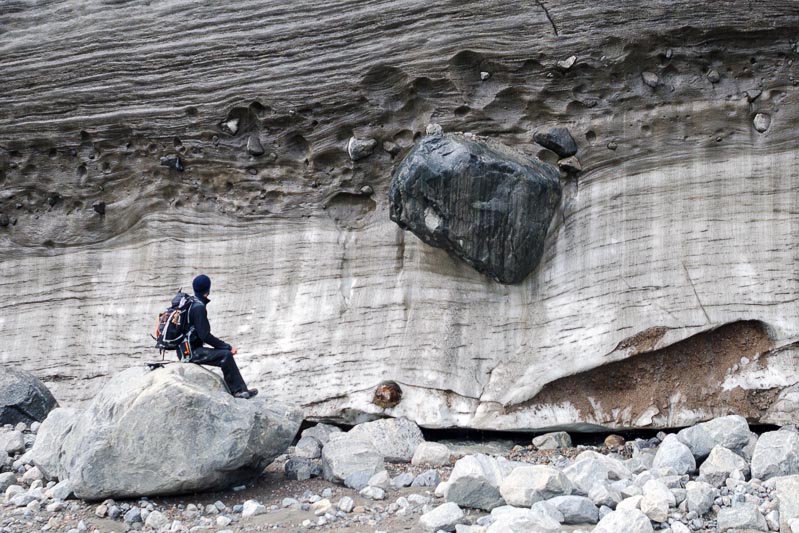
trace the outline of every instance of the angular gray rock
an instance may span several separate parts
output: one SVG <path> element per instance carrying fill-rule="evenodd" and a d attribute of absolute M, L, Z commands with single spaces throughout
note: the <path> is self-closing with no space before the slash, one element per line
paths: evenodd
<path fill-rule="evenodd" d="M 529 507 L 535 502 L 549 499 L 556 496 L 569 495 L 573 492 L 573 485 L 567 476 L 557 468 L 546 465 L 533 465 L 514 468 L 501 482 L 499 486 L 500 494 L 507 504 L 518 507 Z"/>
<path fill-rule="evenodd" d="M 299 440 L 295 446 L 294 456 L 310 459 L 315 459 L 321 457 L 322 444 L 315 437 L 304 437 Z"/>
<path fill-rule="evenodd" d="M 505 476 L 510 473 L 503 468 L 496 459 L 482 454 L 477 454 L 464 457 L 456 462 L 448 480 L 444 485 L 444 495 L 447 500 L 455 503 L 462 507 L 480 509 L 488 511 L 505 504 L 499 488 Z"/>
<path fill-rule="evenodd" d="M 348 433 L 354 437 L 362 437 L 371 441 L 373 445 L 382 455 L 384 460 L 390 462 L 410 462 L 416 449 L 424 440 L 420 428 L 413 422 L 405 418 L 387 418 L 356 425 Z"/>
<path fill-rule="evenodd" d="M 643 497 L 640 502 L 640 509 L 650 520 L 661 523 L 665 522 L 668 518 L 669 509 L 676 506 L 676 498 L 669 488 L 661 480 L 655 479 L 651 479 L 643 485 Z"/>
<path fill-rule="evenodd" d="M 532 444 L 538 449 L 543 450 L 547 450 L 563 448 L 568 448 L 572 446 L 572 442 L 569 433 L 560 431 L 562 432 L 553 432 L 540 435 L 532 439 Z"/>
<path fill-rule="evenodd" d="M 50 412 L 38 431 L 36 442 L 31 452 L 31 462 L 39 467 L 46 480 L 66 479 L 67 475 L 66 469 L 63 465 L 58 451 L 80 415 L 80 411 L 73 408 L 63 408 L 59 407 Z"/>
<path fill-rule="evenodd" d="M 776 496 L 779 502 L 779 524 L 782 531 L 791 531 L 790 527 L 790 523 L 795 520 L 799 519 L 799 475 L 780 477 L 776 481 Z"/>
<path fill-rule="evenodd" d="M 9 472 L 4 473 L 0 474 L 0 494 L 4 493 L 9 487 L 17 483 L 16 474 Z"/>
<path fill-rule="evenodd" d="M 333 433 L 322 451 L 323 474 L 325 479 L 338 483 L 344 483 L 353 488 L 359 490 L 365 487 L 372 475 L 384 470 L 383 455 L 376 449 L 371 440 L 364 435 L 360 435 L 349 433 Z"/>
<path fill-rule="evenodd" d="M 564 524 L 596 524 L 599 520 L 599 510 L 593 502 L 586 497 L 582 496 L 566 495 L 568 496 L 557 496 L 547 500 L 548 503 L 556 508 L 564 517 Z"/>
<path fill-rule="evenodd" d="M 706 482 L 690 481 L 686 485 L 686 504 L 689 512 L 695 512 L 699 517 L 708 512 L 714 503 L 715 493 L 715 488 Z"/>
<path fill-rule="evenodd" d="M 561 527 L 559 521 L 554 518 L 550 512 L 520 508 L 509 506 L 503 506 L 495 509 L 491 512 L 491 517 L 493 521 L 486 530 L 486 533 L 560 533 Z"/>
<path fill-rule="evenodd" d="M 766 480 L 772 477 L 799 474 L 799 434 L 792 431 L 781 430 L 763 433 L 757 441 L 751 461 L 751 475 L 762 480 Z"/>
<path fill-rule="evenodd" d="M 423 531 L 432 533 L 440 530 L 447 531 L 454 531 L 456 525 L 463 520 L 465 515 L 458 505 L 452 502 L 447 502 L 422 515 L 419 520 L 419 524 Z"/>
<path fill-rule="evenodd" d="M 25 443 L 23 435 L 20 431 L 0 428 L 0 449 L 11 456 L 25 452 Z"/>
<path fill-rule="evenodd" d="M 59 443 L 55 437 L 64 430 L 52 426 L 48 417 L 41 429 L 32 453 L 35 462 L 46 475 L 58 474 L 59 478 L 69 479 L 76 497 L 87 499 L 97 499 L 185 493 L 227 487 L 258 475 L 276 457 L 290 445 L 302 420 L 301 412 L 261 398 L 240 401 L 230 395 L 220 377 L 198 365 L 175 364 L 151 371 L 141 368 L 131 368 L 113 377 L 83 412 L 67 418 L 72 427 Z"/>
<path fill-rule="evenodd" d="M 617 509 L 601 519 L 592 533 L 653 533 L 653 528 L 651 522 L 643 512 L 637 509 Z"/>
<path fill-rule="evenodd" d="M 733 471 L 739 471 L 745 476 L 750 475 L 750 469 L 749 465 L 743 457 L 722 446 L 717 445 L 712 450 L 700 467 L 699 471 L 702 478 L 710 484 L 717 487 L 721 487 Z"/>
<path fill-rule="evenodd" d="M 708 456 L 713 447 L 719 445 L 736 452 L 743 450 L 750 442 L 750 431 L 746 419 L 738 415 L 723 416 L 682 430 L 677 434 L 677 438 L 689 447 L 697 460 L 701 460 Z"/>
<path fill-rule="evenodd" d="M 577 461 L 566 467 L 563 472 L 569 479 L 572 483 L 576 494 L 584 495 L 588 495 L 596 485 L 608 483 L 609 475 L 607 466 L 601 461 L 591 457 L 588 457 Z"/>
<path fill-rule="evenodd" d="M 301 437 L 311 437 L 317 439 L 323 446 L 327 443 L 331 434 L 336 433 L 340 433 L 341 429 L 336 426 L 322 423 L 319 423 L 302 431 Z"/>
<path fill-rule="evenodd" d="M 556 127 L 544 132 L 536 132 L 534 135 L 535 142 L 544 147 L 554 152 L 561 158 L 566 158 L 575 155 L 578 150 L 576 143 L 573 138 L 568 129 L 564 127 Z"/>
<path fill-rule="evenodd" d="M 440 482 L 440 476 L 437 470 L 431 469 L 421 473 L 415 477 L 411 485 L 413 487 L 433 487 L 437 486 Z"/>
<path fill-rule="evenodd" d="M 318 477 L 322 475 L 322 467 L 319 461 L 300 457 L 292 457 L 284 464 L 284 472 L 287 479 L 296 480 L 307 480 L 313 477 Z"/>
<path fill-rule="evenodd" d="M 360 139 L 352 136 L 348 142 L 347 150 L 350 157 L 353 161 L 357 161 L 367 157 L 373 153 L 377 145 L 377 141 L 374 139 Z"/>
<path fill-rule="evenodd" d="M 561 197 L 561 188 L 555 168 L 538 160 L 519 155 L 504 147 L 490 146 L 458 136 L 446 135 L 441 137 L 424 137 L 407 155 L 394 173 L 389 190 L 390 218 L 404 229 L 408 229 L 428 245 L 444 249 L 469 264 L 480 272 L 502 283 L 519 283 L 537 266 L 543 252 L 543 248 L 550 222 Z"/>
<path fill-rule="evenodd" d="M 689 447 L 682 442 L 673 434 L 669 434 L 659 446 L 653 461 L 653 468 L 671 468 L 676 473 L 681 475 L 694 472 L 696 469 L 696 461 Z"/>
<path fill-rule="evenodd" d="M 421 442 L 417 447 L 411 460 L 411 465 L 428 465 L 434 467 L 444 466 L 449 464 L 451 453 L 448 447 L 443 444 L 435 442 Z"/>
<path fill-rule="evenodd" d="M 722 508 L 719 512 L 717 517 L 718 531 L 739 530 L 768 531 L 768 526 L 764 517 L 753 503 L 743 502 L 731 508 Z"/>
<path fill-rule="evenodd" d="M 21 422 L 29 425 L 35 422 L 42 422 L 51 410 L 58 406 L 57 402 L 49 390 L 37 377 L 26 371 L 5 365 L 0 373 L 0 426 L 7 424 L 15 425 Z"/>
<path fill-rule="evenodd" d="M 588 494 L 588 498 L 597 506 L 606 506 L 612 509 L 616 508 L 617 504 L 621 502 L 623 498 L 619 491 L 603 483 L 596 483 Z"/>

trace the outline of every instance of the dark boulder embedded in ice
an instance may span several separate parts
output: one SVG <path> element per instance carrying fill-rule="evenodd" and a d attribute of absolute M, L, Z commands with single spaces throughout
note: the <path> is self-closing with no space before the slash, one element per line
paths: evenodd
<path fill-rule="evenodd" d="M 554 152 L 561 158 L 566 158 L 575 155 L 578 150 L 576 143 L 567 128 L 559 127 L 555 127 L 546 132 L 536 132 L 534 135 L 535 142 L 544 147 Z"/>
<path fill-rule="evenodd" d="M 548 227 L 562 194 L 556 167 L 514 152 L 503 146 L 488 145 L 459 136 L 425 136 L 405 157 L 395 172 L 390 187 L 390 218 L 400 226 L 412 232 L 427 244 L 447 250 L 479 271 L 503 283 L 519 283 L 535 268 L 541 259 Z"/>

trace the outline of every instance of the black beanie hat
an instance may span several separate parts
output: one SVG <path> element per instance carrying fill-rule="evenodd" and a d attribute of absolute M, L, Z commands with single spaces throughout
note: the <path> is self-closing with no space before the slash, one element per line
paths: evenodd
<path fill-rule="evenodd" d="M 202 274 L 195 277 L 192 284 L 194 292 L 196 296 L 204 296 L 210 292 L 211 285 L 211 281 L 209 277 L 203 274 Z"/>

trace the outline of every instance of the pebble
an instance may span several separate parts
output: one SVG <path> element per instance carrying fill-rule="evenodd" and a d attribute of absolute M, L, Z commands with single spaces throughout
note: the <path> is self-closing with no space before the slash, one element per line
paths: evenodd
<path fill-rule="evenodd" d="M 643 80 L 646 85 L 652 88 L 656 88 L 660 84 L 660 80 L 657 74 L 650 72 L 646 71 L 641 74 Z"/>
<path fill-rule="evenodd" d="M 571 68 L 575 63 L 577 59 L 575 55 L 572 55 L 566 59 L 557 62 L 557 66 L 562 69 L 567 70 Z"/>
<path fill-rule="evenodd" d="M 769 114 L 765 113 L 757 113 L 754 118 L 753 121 L 754 128 L 759 132 L 762 133 L 768 130 L 771 122 L 771 118 Z"/>

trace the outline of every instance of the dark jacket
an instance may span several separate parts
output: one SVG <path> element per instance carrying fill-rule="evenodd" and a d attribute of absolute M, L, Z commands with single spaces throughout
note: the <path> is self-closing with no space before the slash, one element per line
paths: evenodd
<path fill-rule="evenodd" d="M 193 303 L 189 311 L 189 328 L 193 327 L 194 331 L 191 336 L 190 343 L 193 349 L 201 347 L 206 343 L 214 348 L 230 350 L 232 346 L 212 335 L 207 315 L 207 311 L 206 306 L 210 300 L 203 297 L 197 297 L 197 301 Z"/>

